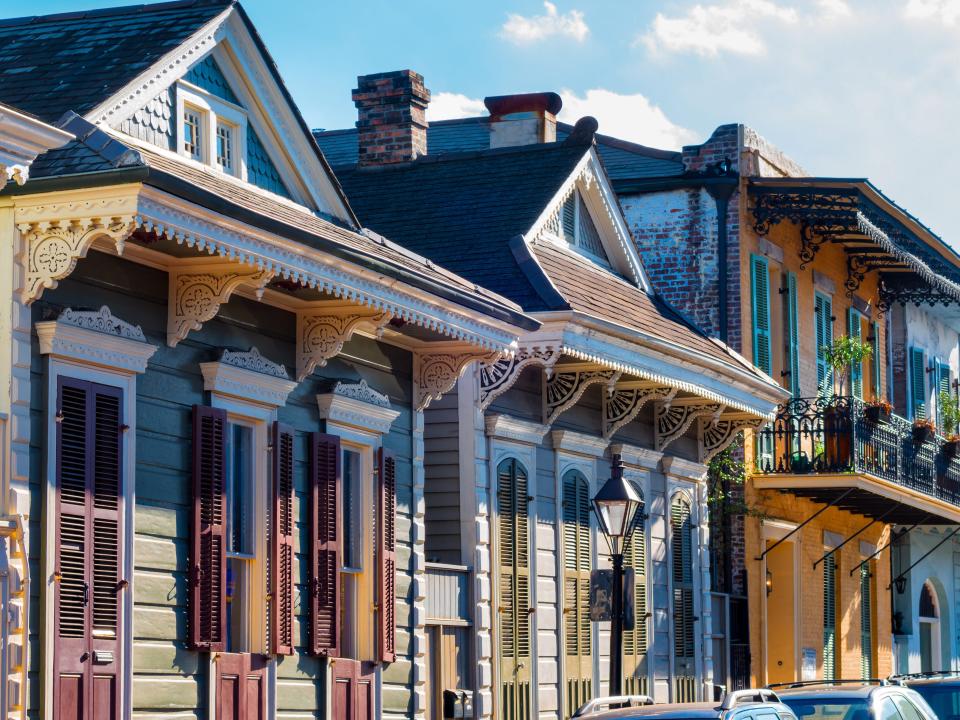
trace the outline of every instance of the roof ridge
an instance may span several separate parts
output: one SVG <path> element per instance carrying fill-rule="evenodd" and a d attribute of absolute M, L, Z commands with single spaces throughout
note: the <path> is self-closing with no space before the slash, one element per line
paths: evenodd
<path fill-rule="evenodd" d="M 185 8 L 212 6 L 221 6 L 225 7 L 237 4 L 238 0 L 171 0 L 164 2 L 110 7 L 78 11 L 0 19 L 0 27 L 58 22 L 128 14 L 143 14 Z"/>
<path fill-rule="evenodd" d="M 595 133 L 598 142 L 630 152 L 649 157 L 655 157 L 659 159 L 679 161 L 682 159 L 682 151 L 678 150 L 667 150 L 648 146 L 601 133 Z M 558 127 L 564 131 L 569 133 L 573 131 L 574 126 L 568 123 L 562 122 L 558 122 Z"/>

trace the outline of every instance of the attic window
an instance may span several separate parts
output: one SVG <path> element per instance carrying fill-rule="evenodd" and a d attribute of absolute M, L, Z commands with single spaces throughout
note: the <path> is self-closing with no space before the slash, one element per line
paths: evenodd
<path fill-rule="evenodd" d="M 180 132 L 177 146 L 180 154 L 239 178 L 246 179 L 246 159 L 242 150 L 246 147 L 247 118 L 244 110 L 197 87 L 182 82 L 177 85 L 177 108 L 180 121 L 178 125 Z"/>
<path fill-rule="evenodd" d="M 610 264 L 603 246 L 600 235 L 579 192 L 574 192 L 564 203 L 558 216 L 556 229 L 557 235 L 578 251 L 596 261 L 608 266 Z"/>

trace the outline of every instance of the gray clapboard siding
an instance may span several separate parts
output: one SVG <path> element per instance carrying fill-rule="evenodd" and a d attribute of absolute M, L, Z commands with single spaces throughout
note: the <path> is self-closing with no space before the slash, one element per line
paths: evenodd
<path fill-rule="evenodd" d="M 453 390 L 438 401 L 434 400 L 424 413 L 425 524 L 426 528 L 425 552 L 428 560 L 434 562 L 461 563 L 460 482 L 457 392 Z"/>

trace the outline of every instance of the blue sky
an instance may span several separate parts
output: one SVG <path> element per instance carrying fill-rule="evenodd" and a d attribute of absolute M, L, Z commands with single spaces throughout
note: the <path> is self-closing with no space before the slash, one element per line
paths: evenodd
<path fill-rule="evenodd" d="M 246 0 L 243 4 L 258 27 L 310 125 L 332 129 L 352 125 L 356 115 L 349 96 L 358 74 L 409 67 L 423 73 L 434 96 L 431 118 L 479 112 L 479 101 L 486 95 L 545 90 L 562 92 L 567 119 L 591 113 L 600 121 L 600 131 L 656 146 L 671 147 L 704 140 L 715 126 L 729 122 L 746 122 L 813 174 L 868 178 L 960 249 L 960 219 L 955 178 L 959 157 L 955 130 L 960 119 L 960 0 L 553 0 L 503 0 L 495 2 L 392 0 Z M 0 0 L 3 16 L 66 11 L 125 4 L 116 0 Z"/>

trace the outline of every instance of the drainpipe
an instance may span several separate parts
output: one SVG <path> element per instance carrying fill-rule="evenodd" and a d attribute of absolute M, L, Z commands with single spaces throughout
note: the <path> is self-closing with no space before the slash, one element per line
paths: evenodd
<path fill-rule="evenodd" d="M 715 201 L 716 205 L 717 220 L 718 284 L 718 297 L 719 307 L 718 320 L 720 341 L 728 343 L 728 259 L 727 254 L 728 239 L 727 216 L 729 200 L 733 193 L 738 188 L 738 182 L 706 185 L 707 191 Z"/>

